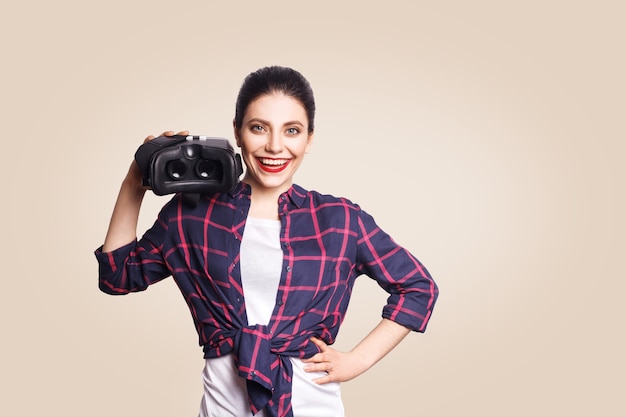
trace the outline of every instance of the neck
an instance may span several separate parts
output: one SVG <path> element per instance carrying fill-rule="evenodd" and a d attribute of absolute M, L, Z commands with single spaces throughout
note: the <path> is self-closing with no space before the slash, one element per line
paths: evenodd
<path fill-rule="evenodd" d="M 282 188 L 273 188 L 269 189 L 258 185 L 253 182 L 248 182 L 244 177 L 244 182 L 248 183 L 251 187 L 251 204 L 249 214 L 250 217 L 269 219 L 279 219 L 278 212 L 278 199 L 282 193 L 286 192 L 289 188 L 284 189 Z"/>

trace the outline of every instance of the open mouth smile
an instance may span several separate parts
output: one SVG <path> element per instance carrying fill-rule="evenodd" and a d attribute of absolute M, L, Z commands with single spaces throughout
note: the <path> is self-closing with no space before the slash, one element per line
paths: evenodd
<path fill-rule="evenodd" d="M 287 167 L 291 161 L 290 159 L 276 158 L 256 158 L 259 166 L 263 171 L 274 173 L 283 171 Z"/>

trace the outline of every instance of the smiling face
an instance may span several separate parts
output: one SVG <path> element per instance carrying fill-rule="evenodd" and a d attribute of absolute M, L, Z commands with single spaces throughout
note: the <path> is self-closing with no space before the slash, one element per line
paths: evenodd
<path fill-rule="evenodd" d="M 261 96 L 250 102 L 245 112 L 242 123 L 240 128 L 235 127 L 235 136 L 237 144 L 241 149 L 242 156 L 247 168 L 243 181 L 251 185 L 253 191 L 268 192 L 279 194 L 288 190 L 293 182 L 293 177 L 310 147 L 313 139 L 313 134 L 308 132 L 308 118 L 304 107 L 298 100 L 279 92 Z"/>

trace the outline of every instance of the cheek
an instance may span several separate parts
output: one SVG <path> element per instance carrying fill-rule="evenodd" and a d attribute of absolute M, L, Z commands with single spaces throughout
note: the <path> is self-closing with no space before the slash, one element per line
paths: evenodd
<path fill-rule="evenodd" d="M 308 142 L 306 142 L 299 145 L 296 152 L 300 155 L 302 155 L 302 156 L 307 153 L 308 153 L 310 145 Z"/>
<path fill-rule="evenodd" d="M 258 148 L 259 144 L 258 141 L 254 136 L 246 135 L 245 134 L 239 138 L 238 145 L 241 149 L 242 153 L 249 153 L 253 151 Z"/>

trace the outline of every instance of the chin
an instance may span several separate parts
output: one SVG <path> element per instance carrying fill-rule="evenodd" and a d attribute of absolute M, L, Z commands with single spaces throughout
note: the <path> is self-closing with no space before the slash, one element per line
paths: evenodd
<path fill-rule="evenodd" d="M 278 190 L 279 189 L 283 189 L 287 190 L 291 185 L 291 182 L 285 182 L 287 181 L 283 182 L 260 182 L 260 184 L 263 188 L 268 189 L 274 189 Z"/>
<path fill-rule="evenodd" d="M 273 178 L 268 178 L 264 176 L 256 177 L 257 184 L 264 188 L 268 189 L 281 188 L 289 188 L 292 182 L 290 178 L 281 176 L 280 178 L 275 177 Z"/>

